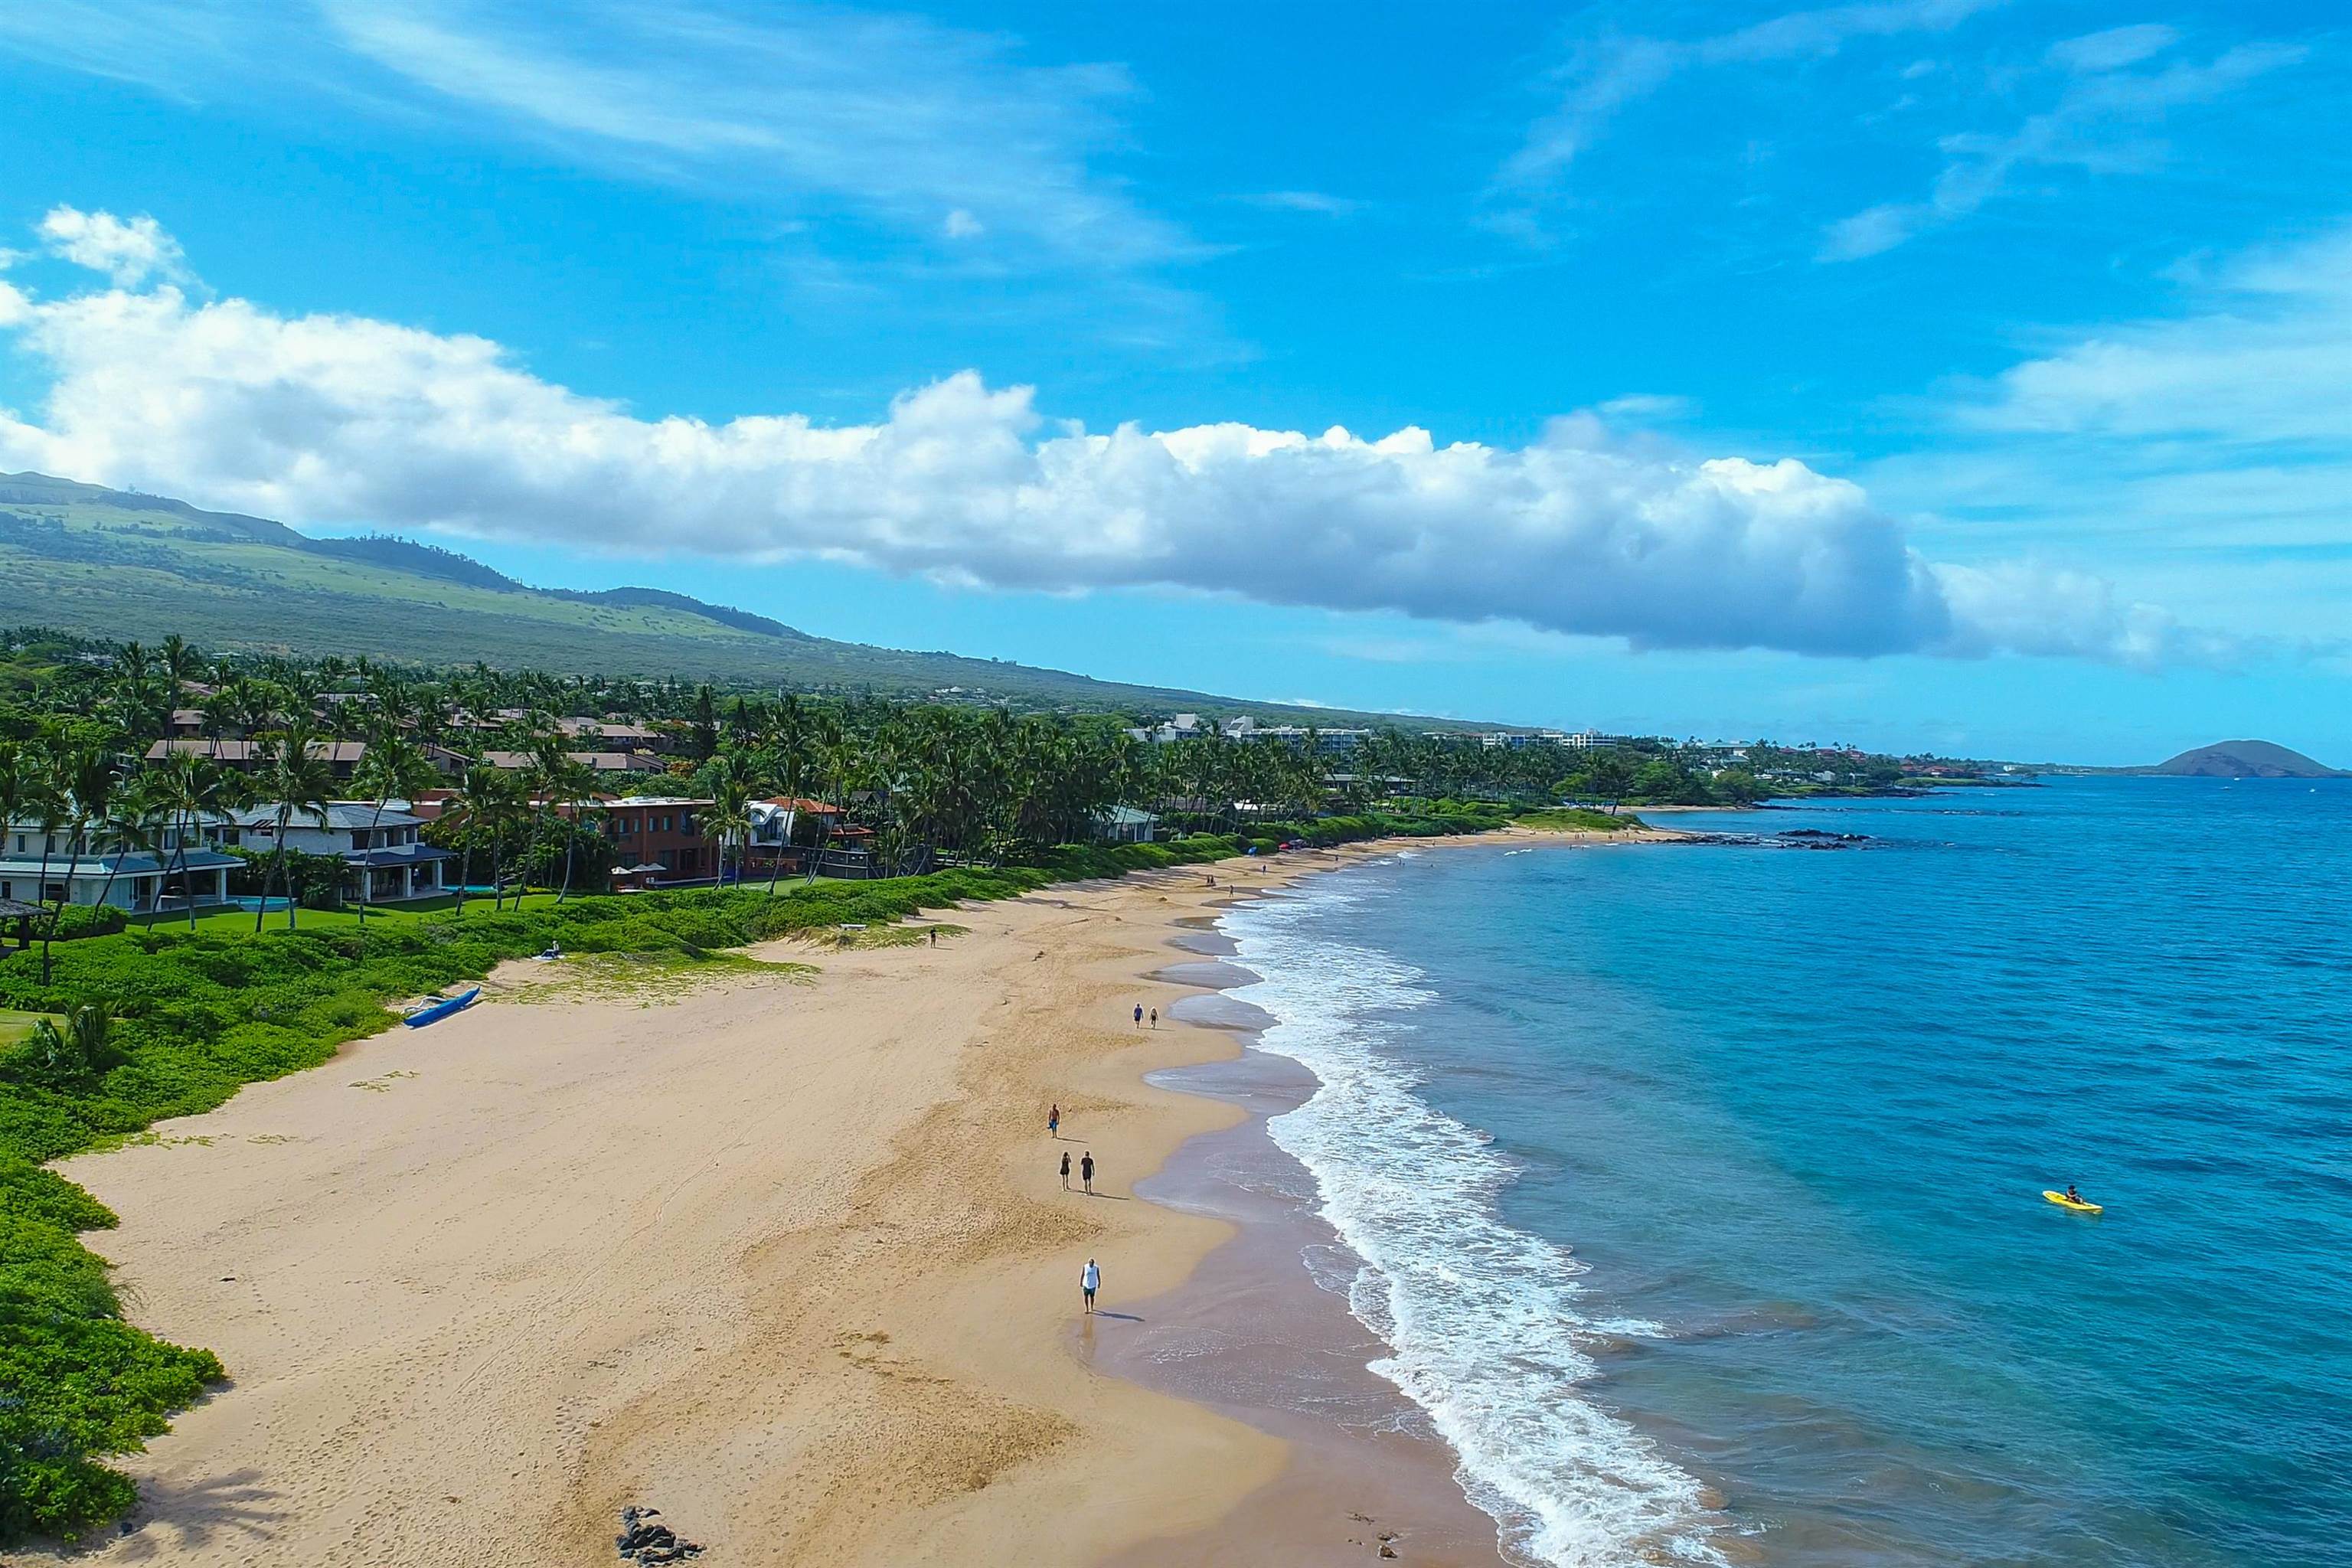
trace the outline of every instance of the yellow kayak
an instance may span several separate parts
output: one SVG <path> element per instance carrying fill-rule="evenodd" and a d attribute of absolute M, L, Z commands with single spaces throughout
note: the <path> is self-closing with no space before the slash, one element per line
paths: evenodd
<path fill-rule="evenodd" d="M 2044 1189 L 2042 1195 L 2049 1202 L 2074 1212 L 2095 1215 L 2103 1214 L 2103 1205 L 2071 1198 L 2060 1191 Z"/>

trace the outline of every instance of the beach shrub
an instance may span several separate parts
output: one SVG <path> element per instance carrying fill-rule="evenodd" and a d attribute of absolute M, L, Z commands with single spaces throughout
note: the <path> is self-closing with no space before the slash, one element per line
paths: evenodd
<path fill-rule="evenodd" d="M 114 934 L 124 930 L 129 921 L 129 912 L 119 906 L 68 904 L 54 913 L 53 939 L 62 942 Z"/>
<path fill-rule="evenodd" d="M 94 1457 L 133 1450 L 168 1428 L 168 1416 L 225 1374 L 211 1352 L 170 1345 L 125 1323 L 103 1264 L 53 1219 L 11 1205 L 0 1210 L 0 1539 L 16 1539 L 36 1531 L 72 1538 L 125 1510 L 136 1498 L 130 1480 L 95 1462 Z"/>

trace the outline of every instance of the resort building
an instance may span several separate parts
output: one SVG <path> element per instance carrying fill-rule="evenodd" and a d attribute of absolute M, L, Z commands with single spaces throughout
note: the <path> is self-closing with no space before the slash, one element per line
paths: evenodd
<path fill-rule="evenodd" d="M 137 913 L 186 908 L 190 898 L 200 908 L 229 901 L 228 877 L 240 862 L 208 847 L 202 833 L 190 833 L 184 847 L 177 828 L 160 829 L 152 847 L 132 847 L 117 836 L 91 830 L 77 838 L 68 829 L 44 833 L 39 823 L 9 823 L 0 834 L 0 900 L 15 903 L 110 904 Z"/>
<path fill-rule="evenodd" d="M 145 760 L 152 764 L 175 753 L 200 755 L 237 771 L 252 771 L 267 763 L 269 743 L 258 740 L 176 736 L 153 742 L 145 752 Z M 366 742 L 350 740 L 334 740 L 312 743 L 310 754 L 326 762 L 337 781 L 350 781 L 367 752 Z M 424 743 L 419 748 L 440 773 L 453 776 L 462 773 L 467 760 L 459 753 L 435 744 Z"/>
<path fill-rule="evenodd" d="M 559 814 L 593 824 L 614 847 L 615 885 L 647 887 L 715 879 L 719 873 L 719 846 L 715 837 L 704 831 L 700 816 L 714 804 L 708 798 L 663 796 L 625 799 L 597 799 L 558 805 Z"/>
<path fill-rule="evenodd" d="M 436 896 L 445 890 L 444 864 L 456 858 L 449 852 L 420 842 L 421 818 L 394 808 L 380 809 L 372 802 L 331 802 L 322 815 L 297 810 L 289 818 L 282 845 L 289 851 L 322 857 L 340 857 L 346 864 L 345 897 L 360 898 L 364 878 L 368 902 L 390 902 Z M 279 847 L 277 831 L 278 805 L 274 803 L 241 808 L 212 821 L 205 831 L 223 844 L 238 846 L 251 852 L 268 853 Z"/>
<path fill-rule="evenodd" d="M 651 773 L 666 772 L 667 764 L 657 756 L 632 752 L 606 751 L 577 751 L 565 753 L 572 762 L 600 774 Z M 479 760 L 484 765 L 503 771 L 525 771 L 534 764 L 529 752 L 505 750 L 488 750 L 482 752 Z"/>

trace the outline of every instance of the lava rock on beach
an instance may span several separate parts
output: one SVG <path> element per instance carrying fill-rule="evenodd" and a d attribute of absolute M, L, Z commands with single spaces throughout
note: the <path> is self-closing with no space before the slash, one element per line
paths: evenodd
<path fill-rule="evenodd" d="M 629 1506 L 621 1510 L 622 1533 L 616 1537 L 616 1546 L 622 1560 L 642 1564 L 664 1564 L 681 1562 L 699 1555 L 703 1549 L 698 1544 L 680 1539 L 671 1528 L 658 1522 L 659 1510 Z"/>

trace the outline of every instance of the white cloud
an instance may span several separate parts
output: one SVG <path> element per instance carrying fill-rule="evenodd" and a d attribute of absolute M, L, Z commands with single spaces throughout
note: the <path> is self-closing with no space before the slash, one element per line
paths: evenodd
<path fill-rule="evenodd" d="M 943 223 L 943 231 L 950 239 L 966 239 L 977 237 L 985 233 L 985 226 L 969 209 L 956 208 L 948 214 Z"/>
<path fill-rule="evenodd" d="M 105 275 L 120 287 L 136 287 L 152 277 L 173 281 L 187 281 L 184 255 L 178 242 L 162 228 L 154 217 L 142 215 L 126 221 L 106 212 L 88 213 L 61 205 L 47 214 L 37 229 L 47 249 L 55 256 Z"/>
<path fill-rule="evenodd" d="M 1580 40 L 1557 75 L 1559 103 L 1529 128 L 1520 147 L 1493 176 L 1487 194 L 1496 226 L 1534 236 L 1534 211 L 1621 111 L 1691 69 L 1832 57 L 1853 40 L 1948 31 L 2006 0 L 1867 0 L 1859 3 L 1792 12 L 1735 30 L 1691 40 L 1606 33 Z"/>
<path fill-rule="evenodd" d="M 1941 439 L 1872 465 L 1872 492 L 1905 514 L 1929 514 L 1919 526 L 1923 549 L 1997 553 L 2066 539 L 2191 621 L 2259 628 L 2283 647 L 2308 653 L 2346 647 L 2346 598 L 2352 576 L 2352 222 L 2326 233 L 2200 267 L 2165 268 L 2181 289 L 2172 310 L 2143 319 L 2037 332 L 2042 349 L 1990 379 L 1955 384 L 1915 411 L 1939 429 Z"/>
<path fill-rule="evenodd" d="M 2179 41 L 2178 30 L 2159 23 L 2123 26 L 2059 41 L 2048 49 L 2049 59 L 2066 69 L 2080 72 L 2113 71 L 2137 64 L 2167 49 Z"/>
<path fill-rule="evenodd" d="M 1823 261 L 1851 261 L 1882 254 L 1930 229 L 1966 218 L 2006 193 L 2018 172 L 2038 168 L 2070 168 L 2094 174 L 2139 173 L 2163 166 L 2169 153 L 2157 134 L 2172 110 L 2217 100 L 2260 77 L 2303 58 L 2301 48 L 2264 42 L 2231 47 L 2204 65 L 2183 62 L 2136 74 L 2128 69 L 2171 47 L 2177 37 L 2170 28 L 2144 25 L 2067 40 L 2048 51 L 2052 61 L 2068 74 L 2053 104 L 2001 135 L 1951 135 L 1939 144 L 1946 160 L 1925 199 L 1876 205 L 1826 226 L 1817 257 Z"/>
<path fill-rule="evenodd" d="M 1296 212 L 1333 218 L 1349 216 L 1361 210 L 1365 204 L 1358 200 L 1317 191 L 1300 190 L 1279 190 L 1254 194 L 1239 198 L 1250 205 L 1272 210 Z"/>
<path fill-rule="evenodd" d="M 232 0 L 47 0 L 0 8 L 0 47 L 72 69 L 141 82 L 180 98 L 244 103 L 296 103 L 522 139 L 569 163 L 809 216 L 847 218 L 907 241 L 955 240 L 941 215 L 963 209 L 1036 265 L 1105 275 L 1186 258 L 1197 244 L 1095 165 L 1124 143 L 1118 112 L 1135 89 L 1119 66 L 1030 64 L 1016 40 L 922 19 L 782 0 L 749 8 L 688 0 L 585 0 L 569 6 L 506 5 L 488 0 L 323 0 L 293 8 Z"/>
<path fill-rule="evenodd" d="M 1985 396 L 1961 405 L 1959 419 L 1979 429 L 2221 442 L 2241 448 L 2322 442 L 2340 453 L 2352 433 L 2352 224 L 2313 240 L 2242 258 L 2223 270 L 2189 314 L 2110 327 L 2002 373 Z"/>
<path fill-rule="evenodd" d="M 1659 647 L 1766 647 L 1823 655 L 2021 650 L 2146 662 L 2179 651 L 2156 611 L 2117 602 L 2104 584 L 2020 567 L 1967 573 L 1925 561 L 1858 487 L 1790 460 L 1700 459 L 1612 437 L 1597 416 L 1560 418 L 1528 446 L 1437 445 L 1419 428 L 1369 441 L 1337 427 L 1317 436 L 1225 423 L 1154 433 L 1131 425 L 1098 434 L 1043 416 L 1029 388 L 992 388 L 967 371 L 904 395 L 874 424 L 823 427 L 798 415 L 650 419 L 532 376 L 497 343 L 350 316 L 283 317 L 238 298 L 196 302 L 167 285 L 15 300 L 0 316 L 51 388 L 37 418 L 0 417 L 0 461 L 304 521 L 430 529 L 621 552 L 769 560 L 803 554 L 1003 588 L 1053 591 L 1158 584 L 1342 610 L 1387 610 L 1474 626 L 1496 620 Z"/>

